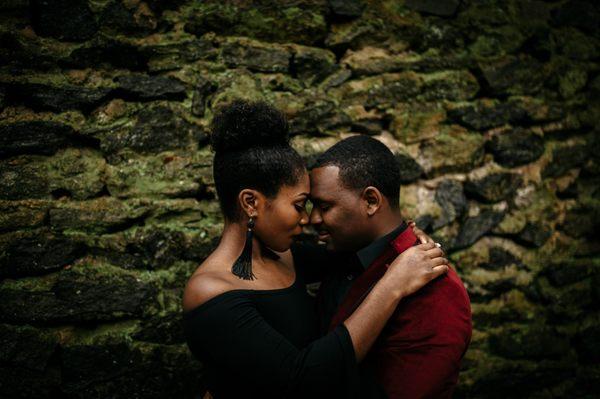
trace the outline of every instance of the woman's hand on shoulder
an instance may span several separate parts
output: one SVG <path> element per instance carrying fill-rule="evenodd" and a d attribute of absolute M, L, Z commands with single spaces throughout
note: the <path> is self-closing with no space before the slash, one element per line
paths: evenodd
<path fill-rule="evenodd" d="M 443 257 L 443 251 L 433 243 L 429 242 L 411 247 L 396 257 L 396 258 L 390 265 L 384 277 L 391 286 L 392 291 L 401 297 L 407 296 L 417 291 L 431 281 L 448 271 L 448 260 Z"/>
<path fill-rule="evenodd" d="M 434 243 L 434 240 L 429 236 L 422 230 L 418 228 L 415 222 L 411 220 L 408 220 L 407 223 L 409 227 L 413 230 L 413 232 L 417 237 L 421 243 Z"/>
<path fill-rule="evenodd" d="M 183 299 L 183 310 L 186 312 L 201 305 L 211 299 L 227 291 L 232 289 L 232 283 L 217 272 L 208 272 L 201 272 L 194 275 L 189 279 L 184 290 Z"/>

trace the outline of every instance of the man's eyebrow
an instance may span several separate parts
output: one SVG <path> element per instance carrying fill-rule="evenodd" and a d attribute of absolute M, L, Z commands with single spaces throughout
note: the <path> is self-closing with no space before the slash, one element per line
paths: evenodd
<path fill-rule="evenodd" d="M 330 202 L 328 200 L 316 197 L 314 197 L 310 196 L 309 198 L 311 202 L 316 203 Z"/>

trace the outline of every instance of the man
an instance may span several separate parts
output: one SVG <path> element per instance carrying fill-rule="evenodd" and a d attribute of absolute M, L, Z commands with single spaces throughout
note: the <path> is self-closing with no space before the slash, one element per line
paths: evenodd
<path fill-rule="evenodd" d="M 353 136 L 336 144 L 318 158 L 311 171 L 311 200 L 313 207 L 310 218 L 322 241 L 327 245 L 328 253 L 318 253 L 315 249 L 295 247 L 294 258 L 307 270 L 309 264 L 323 266 L 329 273 L 322 284 L 318 297 L 319 310 L 325 332 L 333 329 L 350 315 L 386 270 L 386 266 L 400 253 L 418 242 L 417 237 L 400 216 L 399 207 L 400 176 L 397 163 L 392 153 L 384 144 L 367 136 Z M 471 337 L 471 313 L 468 295 L 457 273 L 451 269 L 448 273 L 401 302 L 361 366 L 363 374 L 376 380 L 389 398 L 450 397 L 457 382 L 460 363 Z M 371 389 L 368 396 L 380 396 Z"/>

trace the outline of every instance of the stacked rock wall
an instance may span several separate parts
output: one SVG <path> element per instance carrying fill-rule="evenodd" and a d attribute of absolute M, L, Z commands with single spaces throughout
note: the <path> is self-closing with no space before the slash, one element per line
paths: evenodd
<path fill-rule="evenodd" d="M 202 368 L 190 355 L 182 338 L 180 298 L 186 279 L 214 246 L 222 222 L 215 199 L 207 127 L 215 107 L 237 97 L 267 100 L 289 115 L 295 148 L 308 160 L 350 133 L 378 137 L 395 152 L 402 171 L 402 212 L 443 243 L 468 288 L 473 303 L 474 335 L 464 362 L 456 397 L 592 397 L 600 393 L 600 266 L 598 230 L 600 210 L 598 136 L 600 109 L 600 8 L 595 1 L 563 0 L 276 0 L 208 1 L 163 0 L 6 0 L 0 6 L 0 397 L 191 397 L 202 390 Z"/>

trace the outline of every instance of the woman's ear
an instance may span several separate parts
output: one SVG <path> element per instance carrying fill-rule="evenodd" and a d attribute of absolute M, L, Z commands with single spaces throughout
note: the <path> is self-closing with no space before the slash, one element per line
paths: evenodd
<path fill-rule="evenodd" d="M 376 188 L 372 186 L 367 186 L 363 191 L 361 196 L 366 206 L 367 215 L 372 216 L 379 210 L 382 205 L 383 201 L 383 196 L 380 191 Z"/>
<path fill-rule="evenodd" d="M 251 189 L 244 189 L 240 191 L 238 196 L 238 200 L 243 213 L 245 213 L 247 217 L 256 217 L 258 209 L 261 205 L 261 199 L 262 195 L 255 190 Z"/>

